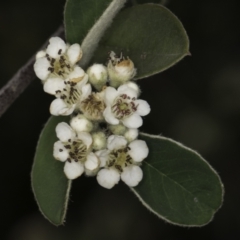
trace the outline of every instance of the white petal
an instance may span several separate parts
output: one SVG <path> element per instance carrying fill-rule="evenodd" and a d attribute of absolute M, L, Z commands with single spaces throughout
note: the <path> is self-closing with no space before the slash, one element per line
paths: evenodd
<path fill-rule="evenodd" d="M 103 112 L 103 115 L 106 121 L 110 124 L 115 125 L 119 124 L 119 120 L 116 118 L 115 117 L 112 112 L 111 109 L 110 105 L 109 107 L 108 105 Z"/>
<path fill-rule="evenodd" d="M 82 50 L 79 44 L 74 44 L 70 46 L 67 51 L 67 55 L 69 60 L 72 65 L 73 65 L 81 59 L 82 55 Z"/>
<path fill-rule="evenodd" d="M 129 146 L 130 150 L 128 152 L 129 154 L 135 162 L 140 162 L 148 156 L 149 150 L 147 145 L 145 141 L 141 140 L 135 140 L 129 144 Z"/>
<path fill-rule="evenodd" d="M 73 106 L 67 106 L 63 108 L 60 110 L 59 111 L 59 115 L 67 116 L 68 115 L 72 114 L 76 106 L 76 104 L 71 105 Z"/>
<path fill-rule="evenodd" d="M 106 163 L 107 159 L 108 161 L 109 151 L 105 149 L 104 150 L 100 150 L 95 152 L 95 153 L 98 157 L 100 161 L 100 167 L 105 167 Z"/>
<path fill-rule="evenodd" d="M 141 181 L 143 177 L 143 173 L 141 168 L 140 167 L 135 165 L 132 165 L 124 168 L 122 173 L 121 176 L 122 181 L 126 183 L 128 186 L 133 187 L 137 186 L 140 181 Z"/>
<path fill-rule="evenodd" d="M 145 115 L 149 114 L 150 110 L 151 110 L 149 104 L 144 100 L 138 99 L 140 100 L 135 100 L 134 103 L 138 105 L 137 109 L 137 113 L 141 116 L 145 116 Z"/>
<path fill-rule="evenodd" d="M 86 146 L 88 149 L 92 143 L 92 139 L 91 135 L 87 132 L 81 132 L 77 134 L 78 139 L 82 140 L 82 141 Z"/>
<path fill-rule="evenodd" d="M 116 184 L 118 183 L 120 179 L 120 175 L 116 170 L 112 169 L 103 169 L 99 171 L 97 176 L 97 180 L 100 185 L 105 188 L 110 189 Z"/>
<path fill-rule="evenodd" d="M 82 102 L 84 99 L 85 99 L 91 94 L 92 90 L 91 85 L 89 84 L 84 85 L 81 89 L 82 94 L 81 97 Z"/>
<path fill-rule="evenodd" d="M 72 129 L 67 123 L 63 122 L 59 123 L 56 127 L 56 134 L 60 141 L 64 142 L 68 142 L 69 138 L 71 140 L 73 140 L 75 136 L 75 132 Z"/>
<path fill-rule="evenodd" d="M 111 135 L 108 139 L 108 143 L 107 145 L 109 150 L 120 149 L 126 147 L 127 143 L 127 140 L 122 136 L 115 135 Z"/>
<path fill-rule="evenodd" d="M 58 160 L 63 162 L 66 161 L 69 155 L 67 149 L 66 149 L 61 141 L 58 141 L 54 143 L 54 149 L 53 154 L 54 158 Z"/>
<path fill-rule="evenodd" d="M 136 91 L 138 97 L 140 93 L 140 91 L 139 86 L 135 83 L 131 81 L 130 81 L 125 84 L 125 85 L 130 88 L 131 88 L 135 91 Z"/>
<path fill-rule="evenodd" d="M 50 55 L 49 56 L 53 58 L 57 58 L 58 57 L 64 53 L 65 53 L 66 49 L 66 45 L 64 41 L 61 38 L 57 37 L 52 37 L 51 39 L 50 37 L 48 48 L 47 46 L 46 53 Z"/>
<path fill-rule="evenodd" d="M 121 85 L 118 89 L 118 91 L 117 89 L 119 95 L 121 94 L 125 94 L 132 98 L 137 98 L 138 94 L 138 92 L 134 90 L 134 89 L 130 87 L 126 84 Z"/>
<path fill-rule="evenodd" d="M 129 129 L 125 132 L 124 137 L 130 142 L 131 142 L 137 138 L 138 136 L 138 129 L 134 128 L 135 129 Z"/>
<path fill-rule="evenodd" d="M 116 89 L 112 87 L 107 87 L 105 90 L 105 100 L 104 98 L 105 103 L 107 106 L 112 104 L 112 103 L 118 95 L 118 93 Z"/>
<path fill-rule="evenodd" d="M 55 116 L 64 115 L 69 115 L 74 111 L 76 104 L 74 104 L 70 107 L 61 99 L 57 99 L 53 100 L 50 106 L 50 113 Z"/>
<path fill-rule="evenodd" d="M 99 166 L 100 165 L 100 161 L 97 156 L 93 153 L 92 152 L 88 154 L 87 159 L 85 163 L 85 165 L 84 163 L 86 169 L 92 171 L 96 170 Z"/>
<path fill-rule="evenodd" d="M 123 119 L 122 122 L 126 127 L 131 128 L 138 128 L 142 125 L 143 121 L 141 117 L 136 113 L 133 113 L 130 117 Z"/>
<path fill-rule="evenodd" d="M 42 50 L 43 51 L 39 51 L 36 55 L 36 59 L 45 57 L 46 56 L 46 52 Z"/>
<path fill-rule="evenodd" d="M 48 69 L 50 66 L 50 64 L 48 60 L 44 57 L 45 58 L 41 58 L 37 59 L 34 65 L 34 69 L 35 73 L 39 79 L 44 80 L 46 80 L 49 74 L 50 73 Z"/>
<path fill-rule="evenodd" d="M 71 79 L 75 80 L 74 79 L 82 78 L 82 80 L 85 74 L 85 71 L 80 67 L 79 66 L 75 66 L 73 71 L 69 74 L 68 78 L 71 80 Z"/>
<path fill-rule="evenodd" d="M 74 179 L 80 176 L 81 176 L 84 171 L 84 166 L 79 162 L 72 161 L 70 162 L 66 161 L 64 168 L 64 172 L 67 178 L 70 179 Z"/>
<path fill-rule="evenodd" d="M 65 86 L 64 81 L 62 79 L 58 78 L 49 78 L 44 84 L 44 91 L 50 94 L 55 95 L 57 90 L 61 90 L 62 92 L 62 90 Z"/>

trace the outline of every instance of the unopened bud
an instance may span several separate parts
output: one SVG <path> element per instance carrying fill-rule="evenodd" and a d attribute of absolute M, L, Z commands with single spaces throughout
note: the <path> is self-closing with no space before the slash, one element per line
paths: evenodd
<path fill-rule="evenodd" d="M 107 69 L 104 65 L 100 64 L 95 64 L 88 68 L 87 72 L 89 76 L 89 82 L 99 91 L 101 91 L 103 87 L 104 85 L 105 87 L 108 77 Z"/>
<path fill-rule="evenodd" d="M 128 81 L 134 77 L 136 73 L 136 69 L 134 67 L 134 63 L 129 58 L 125 59 L 122 55 L 122 53 L 120 57 L 117 57 L 115 53 L 112 51 L 110 54 L 110 59 L 107 66 L 108 70 L 110 85 L 116 88 L 122 84 L 126 83 Z"/>
<path fill-rule="evenodd" d="M 115 135 L 124 135 L 127 130 L 127 129 L 123 124 L 119 124 L 117 125 L 109 125 L 109 128 L 111 132 Z"/>
<path fill-rule="evenodd" d="M 129 129 L 125 132 L 124 136 L 127 140 L 128 142 L 132 142 L 134 140 L 138 137 L 138 129 Z"/>
<path fill-rule="evenodd" d="M 84 115 L 80 114 L 78 114 L 78 115 L 72 118 L 70 124 L 73 129 L 77 132 L 79 133 L 80 132 L 91 132 L 93 128 L 93 126 L 92 122 L 87 119 Z"/>
<path fill-rule="evenodd" d="M 106 136 L 104 132 L 99 132 L 101 131 L 94 133 L 92 134 L 93 144 L 92 146 L 94 150 L 101 150 L 105 148 L 106 148 L 107 142 L 106 140 Z"/>

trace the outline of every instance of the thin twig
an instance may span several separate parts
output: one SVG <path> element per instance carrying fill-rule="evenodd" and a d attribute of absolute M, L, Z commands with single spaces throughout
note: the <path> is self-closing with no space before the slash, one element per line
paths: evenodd
<path fill-rule="evenodd" d="M 35 61 L 35 55 L 30 58 L 30 59 L 24 66 L 20 68 L 16 74 L 9 80 L 7 84 L 3 86 L 0 90 L 0 118 L 4 113 L 11 105 L 17 98 L 28 86 L 35 78 L 36 80 L 36 76 L 33 70 L 33 65 Z M 52 36 L 59 36 L 64 39 L 64 27 L 60 26 L 57 30 Z M 48 44 L 48 40 L 47 40 L 40 50 L 45 49 Z"/>

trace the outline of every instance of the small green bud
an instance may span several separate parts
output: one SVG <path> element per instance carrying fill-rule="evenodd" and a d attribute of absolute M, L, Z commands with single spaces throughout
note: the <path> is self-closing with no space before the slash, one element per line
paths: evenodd
<path fill-rule="evenodd" d="M 124 135 L 127 130 L 127 126 L 126 128 L 123 124 L 120 124 L 116 125 L 109 125 L 109 128 L 111 132 L 115 135 Z"/>

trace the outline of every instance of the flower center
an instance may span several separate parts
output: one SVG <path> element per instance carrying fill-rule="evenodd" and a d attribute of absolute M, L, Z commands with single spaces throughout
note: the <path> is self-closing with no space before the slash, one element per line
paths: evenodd
<path fill-rule="evenodd" d="M 48 70 L 52 75 L 60 77 L 66 78 L 71 71 L 73 70 L 70 65 L 68 59 L 67 61 L 67 57 L 65 55 L 61 55 L 62 50 L 60 49 L 59 48 L 58 54 L 60 57 L 56 59 L 51 57 L 47 54 L 46 57 L 49 62 L 51 66 L 48 69 Z"/>
<path fill-rule="evenodd" d="M 87 148 L 86 146 L 81 140 L 77 139 L 73 141 L 70 138 L 67 143 L 64 143 L 64 146 L 68 151 L 70 157 L 67 158 L 67 161 L 71 162 L 72 161 L 78 162 L 79 161 L 83 163 L 86 161 L 87 152 Z"/>
<path fill-rule="evenodd" d="M 106 165 L 110 168 L 110 167 L 114 167 L 116 169 L 121 173 L 122 172 L 124 167 L 128 167 L 127 166 L 132 164 L 133 163 L 132 159 L 128 153 L 129 152 L 127 151 L 131 149 L 128 147 L 120 149 L 111 151 L 109 155 L 109 158 Z"/>
<path fill-rule="evenodd" d="M 138 106 L 135 102 L 136 99 L 135 98 L 131 98 L 127 95 L 125 94 L 123 94 L 119 96 L 114 100 L 114 104 L 112 106 L 112 111 L 117 119 L 125 119 L 123 118 L 128 117 L 131 115 L 136 111 Z"/>
<path fill-rule="evenodd" d="M 72 105 L 76 103 L 79 98 L 81 94 L 79 90 L 76 87 L 77 83 L 76 82 L 68 81 L 64 81 L 65 87 L 61 90 L 56 90 L 56 97 L 60 98 L 68 105 Z"/>
<path fill-rule="evenodd" d="M 97 93 L 91 93 L 86 99 L 81 102 L 81 109 L 87 117 L 93 120 L 99 120 L 103 119 L 103 112 L 105 108 L 105 104 L 103 100 L 99 94 Z"/>

